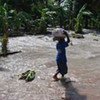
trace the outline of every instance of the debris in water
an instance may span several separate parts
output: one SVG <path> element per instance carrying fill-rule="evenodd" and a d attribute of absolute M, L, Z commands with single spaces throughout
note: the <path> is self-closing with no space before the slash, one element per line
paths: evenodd
<path fill-rule="evenodd" d="M 34 71 L 28 70 L 26 72 L 22 73 L 20 78 L 18 79 L 22 79 L 26 81 L 27 82 L 34 80 L 36 72 L 33 70 Z"/>

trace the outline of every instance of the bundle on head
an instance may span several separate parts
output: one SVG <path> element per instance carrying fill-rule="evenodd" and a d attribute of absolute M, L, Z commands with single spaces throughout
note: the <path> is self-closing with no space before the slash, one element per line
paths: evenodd
<path fill-rule="evenodd" d="M 57 28 L 53 30 L 52 33 L 53 37 L 57 37 L 60 38 L 58 37 L 65 38 L 66 37 L 64 33 L 64 29 L 61 28 Z"/>
<path fill-rule="evenodd" d="M 65 30 L 61 28 L 55 28 L 52 32 L 53 40 L 56 41 L 54 40 L 64 39 L 66 37 L 64 33 Z"/>

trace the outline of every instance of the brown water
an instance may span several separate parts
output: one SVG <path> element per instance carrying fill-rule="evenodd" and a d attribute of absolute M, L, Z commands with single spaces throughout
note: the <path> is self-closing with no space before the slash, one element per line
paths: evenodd
<path fill-rule="evenodd" d="M 14 51 L 21 51 L 23 52 L 12 55 L 9 55 L 9 56 L 5 58 L 1 57 L 0 60 L 0 100 L 64 100 L 64 98 L 66 98 L 65 100 L 100 100 L 100 40 L 100 36 L 95 36 L 87 34 L 86 36 L 85 34 L 85 39 L 71 39 L 73 43 L 73 46 L 69 46 L 67 53 L 68 58 L 69 72 L 66 76 L 67 79 L 69 77 L 72 82 L 67 83 L 66 80 L 62 80 L 57 82 L 52 82 L 52 77 L 56 70 L 56 66 L 55 59 L 56 54 L 55 45 L 56 43 L 52 42 L 52 38 L 47 36 L 29 36 L 13 38 L 10 38 L 9 43 L 9 50 Z M 23 80 L 18 80 L 19 76 L 18 75 L 27 70 L 29 69 L 33 69 L 36 71 L 36 75 L 35 79 L 31 82 L 27 83 Z M 94 41 L 95 38 L 99 40 L 99 41 Z"/>

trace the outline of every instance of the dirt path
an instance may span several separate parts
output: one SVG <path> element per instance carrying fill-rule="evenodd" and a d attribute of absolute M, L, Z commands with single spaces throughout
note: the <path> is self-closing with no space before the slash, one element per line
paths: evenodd
<path fill-rule="evenodd" d="M 11 38 L 9 42 L 9 49 L 13 51 L 17 51 L 21 50 L 23 52 L 12 55 L 11 55 L 6 58 L 1 57 L 0 60 L 0 100 L 64 100 L 64 98 L 66 98 L 65 100 L 99 100 L 100 96 L 100 71 L 99 73 L 100 67 L 100 36 L 95 36 L 87 34 L 86 36 L 85 34 L 85 39 L 72 39 L 73 43 L 73 46 L 69 46 L 67 54 L 68 56 L 69 74 L 65 76 L 67 77 L 65 78 L 69 78 L 73 81 L 69 83 L 66 83 L 66 80 L 62 80 L 57 82 L 53 82 L 52 80 L 52 76 L 56 70 L 55 55 L 56 57 L 55 43 L 52 42 L 52 38 L 47 36 L 30 36 L 14 38 Z M 22 80 L 18 80 L 18 75 L 27 70 L 29 69 L 34 69 L 36 72 L 36 78 L 31 82 L 26 83 L 26 82 Z M 94 39 L 98 39 L 98 41 L 94 41 Z"/>

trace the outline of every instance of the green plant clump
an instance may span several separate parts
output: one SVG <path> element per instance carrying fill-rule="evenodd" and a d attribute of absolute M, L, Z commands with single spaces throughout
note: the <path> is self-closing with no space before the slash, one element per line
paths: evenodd
<path fill-rule="evenodd" d="M 26 81 L 27 82 L 34 80 L 36 72 L 35 71 L 27 70 L 26 72 L 22 73 L 20 78 L 18 79 L 22 79 Z"/>

